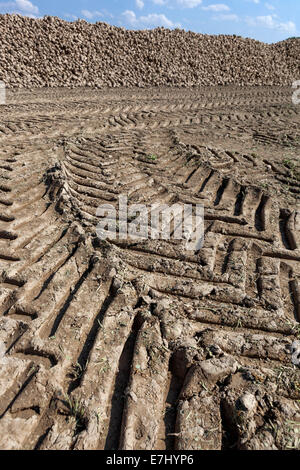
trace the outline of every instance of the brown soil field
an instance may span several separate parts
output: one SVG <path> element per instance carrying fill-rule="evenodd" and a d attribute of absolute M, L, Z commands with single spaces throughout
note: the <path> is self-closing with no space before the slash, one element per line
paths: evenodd
<path fill-rule="evenodd" d="M 291 87 L 224 87 L 119 89 L 62 88 L 7 91 L 7 105 L 0 106 L 0 305 L 1 309 L 0 328 L 0 449 L 124 449 L 128 450 L 257 449 L 300 449 L 300 200 L 300 106 L 292 105 Z M 179 240 L 101 241 L 95 235 L 97 206 L 104 203 L 117 204 L 119 194 L 127 194 L 130 203 L 199 203 L 205 206 L 205 233 L 203 249 L 188 253 Z"/>

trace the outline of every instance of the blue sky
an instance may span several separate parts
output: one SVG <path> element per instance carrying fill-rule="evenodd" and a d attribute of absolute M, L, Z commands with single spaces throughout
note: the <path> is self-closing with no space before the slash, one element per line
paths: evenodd
<path fill-rule="evenodd" d="M 41 17 L 48 15 L 58 16 L 68 21 L 73 21 L 79 18 L 85 19 L 90 22 L 101 21 L 130 29 L 147 29 L 162 26 L 169 28 L 180 28 L 197 32 L 211 34 L 234 34 L 253 38 L 270 43 L 282 40 L 292 36 L 300 36 L 300 0 L 185 0 L 53 0 L 49 1 L 41 0 L 26 0 L 0 1 L 0 13 L 19 13 L 26 16 Z"/>

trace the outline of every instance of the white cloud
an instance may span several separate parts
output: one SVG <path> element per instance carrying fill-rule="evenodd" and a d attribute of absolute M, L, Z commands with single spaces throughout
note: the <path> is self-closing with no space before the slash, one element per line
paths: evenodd
<path fill-rule="evenodd" d="M 39 10 L 37 6 L 33 5 L 29 0 L 17 0 L 15 1 L 17 8 L 21 11 L 26 12 L 34 14 L 38 14 Z"/>
<path fill-rule="evenodd" d="M 251 26 L 260 27 L 258 26 L 279 31 L 286 33 L 292 34 L 296 33 L 296 25 L 293 21 L 289 21 L 283 22 L 277 19 L 279 17 L 274 14 L 269 14 L 271 15 L 259 16 L 254 18 L 248 17 L 246 22 Z"/>
<path fill-rule="evenodd" d="M 91 20 L 98 17 L 102 17 L 105 15 L 99 11 L 93 11 L 85 10 L 81 10 L 82 15 L 86 18 L 90 20 Z"/>
<path fill-rule="evenodd" d="M 240 20 L 239 19 L 238 15 L 234 14 L 220 14 L 216 16 L 213 16 L 213 20 L 220 21 L 232 21 L 236 22 Z"/>
<path fill-rule="evenodd" d="M 193 8 L 200 5 L 200 3 L 201 5 L 203 0 L 175 0 L 177 4 L 178 5 L 184 8 Z M 152 0 L 153 3 L 157 5 L 166 5 L 168 4 L 170 0 Z"/>
<path fill-rule="evenodd" d="M 163 26 L 168 28 L 181 27 L 180 23 L 174 23 L 170 20 L 163 14 L 157 14 L 155 13 L 144 16 L 137 17 L 135 13 L 131 10 L 127 10 L 122 13 L 122 15 L 125 21 L 132 27 L 137 28 L 154 27 Z"/>
<path fill-rule="evenodd" d="M 143 0 L 136 0 L 136 4 L 137 8 L 142 9 L 143 9 L 144 5 L 144 4 Z"/>
<path fill-rule="evenodd" d="M 39 11 L 38 7 L 28 0 L 14 0 L 16 1 L 6 2 L 1 2 L 0 5 L 0 10 L 6 10 L 6 12 L 12 13 L 16 13 L 25 14 L 28 16 L 38 15 Z"/>
<path fill-rule="evenodd" d="M 127 22 L 132 25 L 138 21 L 136 15 L 133 11 L 129 10 L 127 10 L 123 12 L 122 15 Z"/>
<path fill-rule="evenodd" d="M 278 27 L 279 30 L 283 32 L 286 32 L 292 34 L 297 32 L 297 28 L 295 23 L 292 21 L 288 21 L 286 22 L 281 22 Z"/>
<path fill-rule="evenodd" d="M 78 16 L 71 14 L 67 13 L 66 12 L 63 16 L 68 19 L 73 20 L 77 20 L 78 18 Z"/>
<path fill-rule="evenodd" d="M 177 3 L 182 6 L 188 8 L 193 8 L 201 4 L 202 2 L 202 0 L 177 0 Z"/>
<path fill-rule="evenodd" d="M 168 0 L 152 0 L 154 4 L 160 5 L 164 5 L 167 4 Z"/>
<path fill-rule="evenodd" d="M 230 11 L 230 7 L 228 5 L 224 4 L 213 4 L 205 7 L 204 5 L 202 8 L 202 10 L 207 11 L 212 11 L 216 12 L 225 11 Z"/>
<path fill-rule="evenodd" d="M 276 9 L 272 4 L 266 3 L 265 2 L 265 7 L 270 10 L 272 11 Z"/>

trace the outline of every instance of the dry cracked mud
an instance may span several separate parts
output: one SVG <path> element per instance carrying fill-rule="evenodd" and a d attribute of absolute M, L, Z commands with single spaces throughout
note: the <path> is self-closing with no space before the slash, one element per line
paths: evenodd
<path fill-rule="evenodd" d="M 67 89 L 8 91 L 8 105 L 0 107 L 0 296 L 1 300 L 0 337 L 0 449 L 7 449 L 296 449 L 300 449 L 300 289 L 300 216 L 299 197 L 300 107 L 292 104 L 290 88 L 262 87 L 253 88 L 218 87 L 185 89 L 121 89 L 115 90 Z M 187 253 L 181 240 L 101 241 L 95 235 L 97 207 L 103 203 L 117 204 L 119 194 L 127 194 L 130 203 L 202 203 L 205 208 L 205 236 L 202 250 Z"/>

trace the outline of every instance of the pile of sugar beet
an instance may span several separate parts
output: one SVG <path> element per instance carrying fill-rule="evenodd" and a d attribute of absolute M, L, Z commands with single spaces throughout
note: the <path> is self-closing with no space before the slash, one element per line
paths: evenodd
<path fill-rule="evenodd" d="M 126 87 L 173 86 L 182 87 L 228 85 L 233 84 L 242 86 L 279 85 L 289 85 L 300 77 L 300 39 L 290 39 L 274 44 L 267 44 L 254 40 L 232 35 L 206 35 L 178 29 L 172 30 L 161 28 L 146 30 L 132 31 L 102 23 L 91 24 L 83 20 L 68 22 L 56 17 L 47 16 L 41 19 L 6 14 L 0 16 L 0 80 L 5 82 L 8 88 L 59 87 L 63 86 L 80 87 L 86 86 L 99 87 Z"/>

